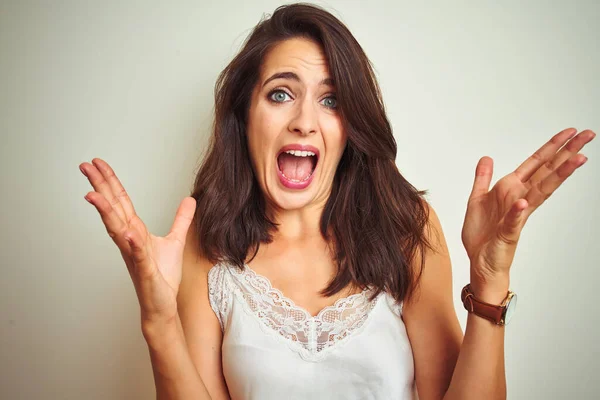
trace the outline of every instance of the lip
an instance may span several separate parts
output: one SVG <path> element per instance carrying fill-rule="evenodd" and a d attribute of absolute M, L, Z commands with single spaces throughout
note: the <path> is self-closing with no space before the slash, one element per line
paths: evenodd
<path fill-rule="evenodd" d="M 276 156 L 277 159 L 281 153 L 290 150 L 310 151 L 314 153 L 316 153 L 315 154 L 317 158 L 317 164 L 320 157 L 320 153 L 318 149 L 316 147 L 309 145 L 294 144 L 290 144 L 282 147 L 279 151 Z"/>
<path fill-rule="evenodd" d="M 278 176 L 281 183 L 284 186 L 291 189 L 303 189 L 309 186 L 314 178 L 317 169 L 319 165 L 320 152 L 316 147 L 309 145 L 294 144 L 290 144 L 282 147 L 279 151 L 276 156 L 276 160 L 275 164 Z M 309 151 L 314 152 L 317 158 L 317 162 L 313 171 L 311 175 L 308 180 L 301 182 L 293 182 L 284 177 L 282 173 L 279 168 L 277 160 L 280 154 L 289 150 Z"/>

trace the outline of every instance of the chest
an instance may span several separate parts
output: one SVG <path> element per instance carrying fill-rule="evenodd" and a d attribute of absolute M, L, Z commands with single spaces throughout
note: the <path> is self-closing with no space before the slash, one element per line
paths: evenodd
<path fill-rule="evenodd" d="M 362 317 L 351 322 L 325 318 L 314 325 L 315 330 L 295 325 L 295 320 L 286 322 L 273 317 L 272 312 L 256 313 L 244 311 L 245 306 L 241 297 L 232 302 L 232 317 L 224 335 L 222 351 L 224 374 L 233 399 L 240 398 L 279 399 L 283 398 L 374 399 L 390 398 L 411 399 L 411 388 L 414 378 L 412 351 L 402 320 L 395 317 L 387 306 L 385 295 L 381 295 L 369 311 L 361 312 Z M 310 319 L 304 322 L 314 322 Z"/>
<path fill-rule="evenodd" d="M 321 310 L 333 304 L 338 300 L 361 292 L 361 288 L 356 288 L 350 285 L 334 295 L 326 297 L 320 293 L 336 275 L 337 267 L 328 250 L 321 245 L 314 245 L 292 247 L 278 246 L 269 246 L 258 253 L 254 259 L 248 262 L 248 266 L 258 274 L 267 279 L 272 287 L 278 290 L 287 298 L 313 316 L 317 315 Z"/>

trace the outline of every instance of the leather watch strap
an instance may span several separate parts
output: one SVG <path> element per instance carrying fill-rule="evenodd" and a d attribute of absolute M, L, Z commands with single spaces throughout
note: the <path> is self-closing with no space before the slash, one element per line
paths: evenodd
<path fill-rule="evenodd" d="M 506 306 L 489 304 L 475 298 L 470 288 L 470 284 L 467 284 L 463 289 L 461 293 L 461 299 L 466 310 L 473 313 L 494 323 L 500 325 L 502 324 L 502 319 Z"/>

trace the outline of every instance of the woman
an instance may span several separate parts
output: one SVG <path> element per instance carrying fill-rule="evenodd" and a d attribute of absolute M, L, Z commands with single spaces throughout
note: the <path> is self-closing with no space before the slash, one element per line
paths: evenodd
<path fill-rule="evenodd" d="M 316 6 L 297 4 L 279 7 L 271 17 L 257 25 L 241 51 L 220 75 L 216 87 L 215 122 L 209 150 L 198 173 L 192 194 L 181 202 L 171 232 L 165 238 L 150 235 L 110 166 L 99 158 L 79 166 L 94 188 L 85 198 L 97 208 L 109 233 L 120 249 L 133 281 L 141 307 L 143 334 L 149 345 L 158 399 L 409 399 L 418 394 L 420 399 L 505 399 L 504 328 L 514 294 L 509 291 L 509 272 L 521 230 L 528 218 L 587 157 L 577 153 L 596 135 L 590 131 L 563 130 L 489 190 L 493 163 L 488 156 L 478 162 L 461 238 L 470 259 L 471 282 L 462 292 L 469 314 L 464 340 L 453 304 L 450 260 L 439 219 L 417 190 L 402 177 L 395 164 L 396 146 L 370 62 L 359 45 L 341 21 Z"/>

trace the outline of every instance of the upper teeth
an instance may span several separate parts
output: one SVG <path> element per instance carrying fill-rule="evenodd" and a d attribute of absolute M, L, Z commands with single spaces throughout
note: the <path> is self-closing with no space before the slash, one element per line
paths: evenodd
<path fill-rule="evenodd" d="M 315 153 L 314 153 L 310 151 L 290 150 L 287 150 L 286 153 L 296 156 L 306 157 L 307 156 L 315 156 Z"/>

